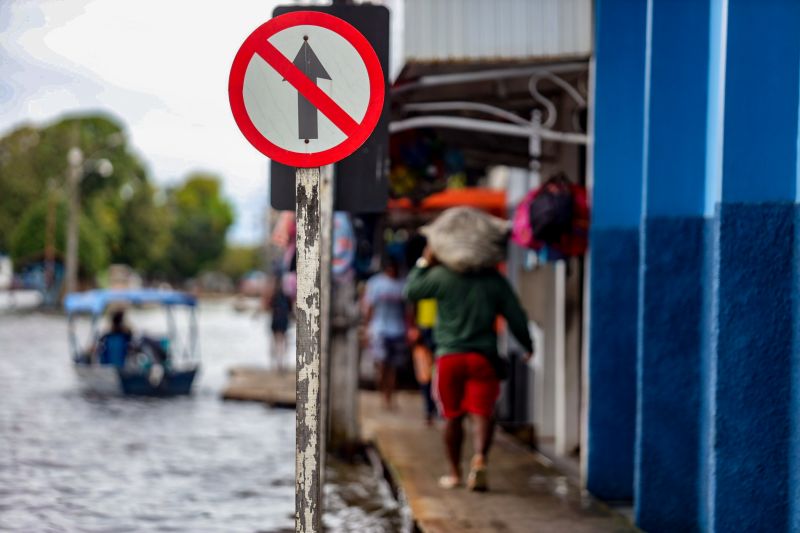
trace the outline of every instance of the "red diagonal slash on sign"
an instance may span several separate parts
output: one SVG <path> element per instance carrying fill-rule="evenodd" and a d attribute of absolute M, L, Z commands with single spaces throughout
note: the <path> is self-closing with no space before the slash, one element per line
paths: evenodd
<path fill-rule="evenodd" d="M 312 81 L 274 46 L 266 40 L 262 40 L 254 45 L 254 52 L 257 53 L 312 104 L 338 127 L 348 137 L 352 136 L 356 131 L 359 125 L 354 119 Z"/>

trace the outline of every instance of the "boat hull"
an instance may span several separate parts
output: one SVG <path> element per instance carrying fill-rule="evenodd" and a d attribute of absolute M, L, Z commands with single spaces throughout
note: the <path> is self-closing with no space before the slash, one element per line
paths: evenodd
<path fill-rule="evenodd" d="M 103 395 L 119 395 L 122 391 L 118 369 L 112 366 L 98 365 L 75 364 L 75 369 L 81 389 L 85 392 Z"/>
<path fill-rule="evenodd" d="M 75 370 L 83 391 L 104 395 L 120 395 L 166 397 L 190 394 L 192 385 L 198 370 L 197 366 L 184 370 L 171 370 L 166 372 L 157 380 L 151 379 L 150 373 L 144 373 L 120 369 L 115 366 L 75 364 Z"/>

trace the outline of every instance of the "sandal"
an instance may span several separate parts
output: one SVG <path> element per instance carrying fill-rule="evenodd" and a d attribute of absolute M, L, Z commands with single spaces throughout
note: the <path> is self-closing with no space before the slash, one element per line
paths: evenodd
<path fill-rule="evenodd" d="M 439 478 L 438 483 L 439 487 L 443 489 L 450 490 L 459 487 L 461 483 L 460 479 L 452 475 L 444 475 Z"/>
<path fill-rule="evenodd" d="M 473 462 L 467 480 L 467 488 L 472 491 L 479 492 L 484 492 L 488 491 L 488 473 L 485 464 L 477 465 Z"/>

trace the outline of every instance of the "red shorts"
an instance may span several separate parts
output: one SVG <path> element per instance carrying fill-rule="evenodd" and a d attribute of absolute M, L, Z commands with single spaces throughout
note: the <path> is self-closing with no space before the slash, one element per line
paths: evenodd
<path fill-rule="evenodd" d="M 437 357 L 437 369 L 434 379 L 434 386 L 435 396 L 440 412 L 444 418 L 456 418 L 466 413 L 470 413 L 487 417 L 492 415 L 500 392 L 500 382 L 493 367 L 486 357 L 477 353 L 457 353 Z"/>

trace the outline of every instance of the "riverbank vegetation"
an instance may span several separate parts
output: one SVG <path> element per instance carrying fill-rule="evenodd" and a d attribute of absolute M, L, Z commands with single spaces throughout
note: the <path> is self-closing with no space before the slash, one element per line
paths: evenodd
<path fill-rule="evenodd" d="M 235 220 L 232 205 L 222 194 L 220 176 L 199 171 L 186 176 L 177 184 L 165 187 L 159 186 L 150 174 L 144 160 L 129 146 L 122 123 L 107 115 L 95 115 L 65 118 L 44 126 L 22 125 L 0 138 L 0 253 L 9 253 L 18 267 L 44 260 L 49 255 L 59 260 L 64 256 L 68 210 L 68 153 L 78 147 L 83 155 L 79 187 L 80 198 L 79 249 L 80 275 L 85 280 L 92 280 L 114 263 L 128 264 L 147 279 L 180 282 L 207 270 L 223 269 L 237 272 L 257 266 L 257 252 L 251 249 L 227 249 L 226 233 Z"/>

